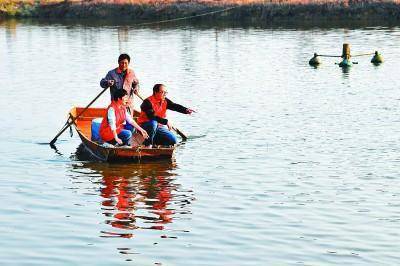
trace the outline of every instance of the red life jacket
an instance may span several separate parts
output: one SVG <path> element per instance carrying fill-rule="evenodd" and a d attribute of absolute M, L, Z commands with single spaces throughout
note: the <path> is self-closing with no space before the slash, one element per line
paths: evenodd
<path fill-rule="evenodd" d="M 154 111 L 154 115 L 162 118 L 166 118 L 167 102 L 166 100 L 157 100 L 153 95 L 147 98 L 147 100 L 149 100 L 151 104 Z M 138 123 L 141 124 L 142 124 L 149 121 L 150 120 L 147 116 L 145 112 L 141 111 L 141 112 L 138 119 Z"/>
<path fill-rule="evenodd" d="M 137 79 L 135 74 L 133 70 L 128 68 L 126 72 L 126 73 L 122 87 L 125 91 L 126 90 L 130 98 L 132 87 L 132 83 L 138 83 L 138 79 Z M 118 68 L 116 68 L 116 73 L 120 74 L 122 71 Z"/>
<path fill-rule="evenodd" d="M 114 135 L 108 122 L 107 114 L 108 116 L 108 110 L 112 107 L 114 110 L 116 118 L 116 131 L 118 135 L 124 128 L 124 124 L 126 117 L 126 109 L 125 107 L 121 108 L 117 105 L 115 101 L 111 101 L 113 102 L 108 106 L 107 111 L 104 117 L 100 126 L 100 135 L 103 141 L 110 141 L 114 139 Z"/>

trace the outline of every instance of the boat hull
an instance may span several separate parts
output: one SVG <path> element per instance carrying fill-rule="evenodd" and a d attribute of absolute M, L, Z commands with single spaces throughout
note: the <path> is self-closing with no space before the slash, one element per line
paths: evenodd
<path fill-rule="evenodd" d="M 87 151 L 91 153 L 93 156 L 102 161 L 113 162 L 136 162 L 152 160 L 167 159 L 172 159 L 174 156 L 176 146 L 170 147 L 146 148 L 141 146 L 137 147 L 108 147 L 91 140 L 91 121 L 96 118 L 101 117 L 106 113 L 106 108 L 88 108 L 85 112 L 76 119 L 74 123 L 75 128 L 81 140 Z M 70 112 L 70 116 L 72 119 L 77 117 L 81 113 L 84 108 L 78 107 L 73 107 Z"/>

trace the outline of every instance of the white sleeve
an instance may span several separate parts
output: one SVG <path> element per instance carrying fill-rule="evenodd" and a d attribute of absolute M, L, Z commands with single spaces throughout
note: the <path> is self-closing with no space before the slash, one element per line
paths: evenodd
<path fill-rule="evenodd" d="M 108 123 L 111 128 L 111 130 L 116 130 L 116 121 L 115 110 L 111 106 L 108 110 L 107 116 L 108 120 Z"/>
<path fill-rule="evenodd" d="M 134 121 L 131 115 L 129 114 L 131 113 L 126 112 L 126 120 L 130 125 L 134 125 Z"/>

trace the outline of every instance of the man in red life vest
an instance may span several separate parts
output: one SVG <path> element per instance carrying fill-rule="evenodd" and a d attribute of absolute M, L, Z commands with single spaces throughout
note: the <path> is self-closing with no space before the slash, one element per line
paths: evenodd
<path fill-rule="evenodd" d="M 133 127 L 135 128 L 142 134 L 144 138 L 148 138 L 147 132 L 136 123 L 133 119 L 131 115 L 126 112 L 126 107 L 129 98 L 125 90 L 118 90 L 113 94 L 113 99 L 111 103 L 107 108 L 107 112 L 103 118 L 102 122 L 100 126 L 100 135 L 103 141 L 113 144 L 125 145 L 129 145 L 130 140 L 132 136 Z"/>
<path fill-rule="evenodd" d="M 195 111 L 178 104 L 174 103 L 166 97 L 167 92 L 165 84 L 156 84 L 153 88 L 153 95 L 144 100 L 141 106 L 141 111 L 138 122 L 141 127 L 147 131 L 149 138 L 145 140 L 143 144 L 148 147 L 154 144 L 157 145 L 165 145 L 167 146 L 176 144 L 177 142 L 176 136 L 170 131 L 173 127 L 172 123 L 166 119 L 166 111 L 167 109 L 179 112 L 185 114 L 190 114 Z"/>
<path fill-rule="evenodd" d="M 131 60 L 129 54 L 121 54 L 118 59 L 118 67 L 109 71 L 105 78 L 101 79 L 100 84 L 101 87 L 104 88 L 110 87 L 111 99 L 113 99 L 115 92 L 122 89 L 126 91 L 129 97 L 128 106 L 133 111 L 133 94 L 138 94 L 138 86 L 139 82 L 133 70 L 129 66 Z"/>

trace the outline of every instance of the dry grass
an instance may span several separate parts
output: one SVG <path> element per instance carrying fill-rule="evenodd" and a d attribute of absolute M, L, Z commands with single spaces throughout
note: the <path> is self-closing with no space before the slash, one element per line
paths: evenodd
<path fill-rule="evenodd" d="M 310 4 L 315 5 L 326 4 L 347 5 L 363 3 L 400 3 L 400 0 L 0 0 L 0 4 L 34 4 L 36 3 L 42 5 L 65 3 L 78 4 L 84 5 L 99 4 L 135 5 L 140 4 L 163 4 L 196 3 L 205 3 L 217 5 L 231 5 L 266 4 L 303 5 L 308 5 Z"/>
<path fill-rule="evenodd" d="M 240 19 L 263 20 L 287 17 L 285 18 L 298 17 L 302 18 L 319 17 L 361 17 L 376 16 L 384 18 L 388 17 L 400 20 L 400 0 L 84 0 L 0 0 L 0 15 L 30 17 L 68 17 L 72 18 L 87 17 L 109 18 L 120 17 L 143 20 L 153 19 L 167 19 L 185 16 L 190 16 L 215 10 L 219 7 L 236 6 L 232 11 L 223 15 L 223 19 L 242 20 Z M 213 15 L 212 18 L 221 18 L 221 15 Z"/>
<path fill-rule="evenodd" d="M 261 4 L 266 5 L 270 4 L 289 5 L 316 5 L 331 4 L 335 5 L 348 6 L 356 4 L 379 3 L 400 3 L 400 0 L 0 0 L 0 5 L 11 4 L 18 5 L 31 4 L 31 5 L 35 4 L 44 5 L 66 3 L 81 5 L 96 5 L 100 4 L 115 5 L 126 5 L 155 4 L 159 5 L 176 4 L 196 4 L 227 5 L 238 5 Z"/>

